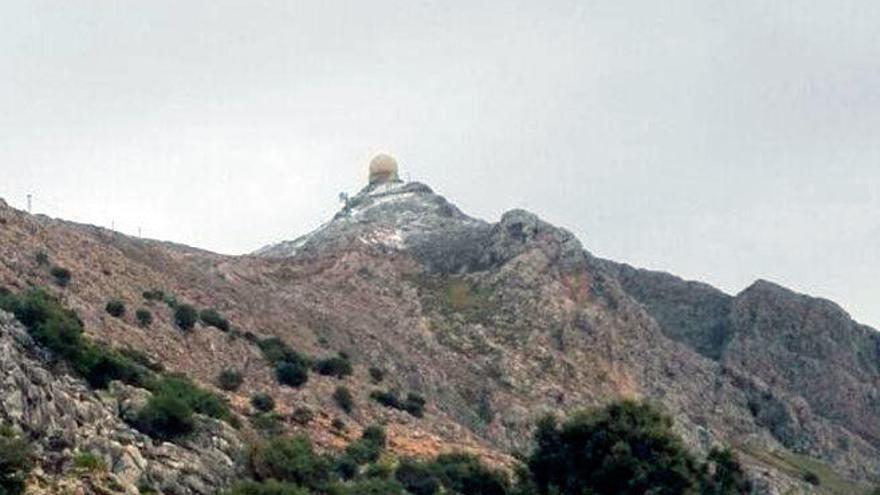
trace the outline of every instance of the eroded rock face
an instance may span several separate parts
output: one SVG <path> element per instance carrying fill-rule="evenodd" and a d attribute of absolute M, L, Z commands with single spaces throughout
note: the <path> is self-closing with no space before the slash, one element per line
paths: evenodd
<path fill-rule="evenodd" d="M 154 487 L 164 493 L 187 494 L 213 494 L 237 477 L 236 467 L 243 445 L 238 433 L 226 424 L 206 417 L 198 417 L 197 433 L 178 444 L 158 443 L 133 429 L 120 418 L 131 414 L 146 402 L 150 392 L 115 382 L 105 391 L 91 391 L 84 382 L 66 374 L 60 369 L 50 371 L 51 357 L 34 344 L 25 330 L 8 314 L 0 312 L 0 421 L 10 424 L 33 441 L 37 467 L 29 491 L 33 493 L 52 492 L 64 488 L 74 491 L 80 486 L 85 493 L 100 492 L 102 487 L 111 491 L 138 494 L 137 485 Z M 107 471 L 85 474 L 76 470 L 72 463 L 75 453 L 92 453 L 103 461 Z"/>

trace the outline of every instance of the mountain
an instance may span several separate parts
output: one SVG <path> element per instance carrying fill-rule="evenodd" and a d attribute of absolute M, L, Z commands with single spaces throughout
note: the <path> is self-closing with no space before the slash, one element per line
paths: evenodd
<path fill-rule="evenodd" d="M 676 428 L 692 451 L 704 454 L 716 443 L 731 446 L 740 454 L 762 493 L 858 490 L 880 478 L 880 333 L 851 320 L 838 306 L 760 280 L 734 297 L 704 284 L 600 259 L 587 252 L 573 235 L 523 210 L 510 211 L 495 224 L 469 217 L 425 184 L 375 181 L 350 198 L 336 216 L 313 233 L 242 256 L 225 256 L 174 244 L 133 238 L 109 230 L 23 213 L 0 203 L 0 284 L 14 291 L 44 285 L 79 315 L 88 336 L 111 347 L 136 351 L 228 398 L 234 413 L 247 417 L 250 396 L 262 391 L 274 396 L 286 430 L 306 432 L 321 449 L 340 449 L 371 423 L 386 423 L 392 452 L 420 457 L 458 449 L 475 453 L 494 465 L 510 467 L 528 447 L 536 419 L 548 411 L 560 414 L 632 396 L 657 402 L 674 417 Z M 32 346 L 18 324 L 6 317 L 0 320 L 0 358 L 6 378 L 0 383 L 0 417 L 31 436 L 45 457 L 34 483 L 46 491 L 73 484 L 66 468 L 77 449 L 93 452 L 106 461 L 109 479 L 132 493 L 140 481 L 177 493 L 214 493 L 234 476 L 232 457 L 247 435 L 204 417 L 200 435 L 179 444 L 154 442 L 122 421 L 140 389 L 116 383 L 105 391 L 93 391 Z M 298 351 L 321 359 L 344 353 L 353 365 L 353 374 L 343 380 L 314 373 L 302 388 L 279 385 L 259 343 L 275 336 Z M 227 332 L 200 323 L 192 333 L 175 327 L 173 310 L 161 301 L 144 300 L 143 293 L 155 289 L 198 308 L 215 308 L 233 327 Z M 423 418 L 384 406 L 369 396 L 376 390 L 418 394 L 427 401 Z M 216 387 L 217 377 L 224 369 L 240 370 L 244 384 L 232 392 Z M 332 398 L 340 382 L 352 391 L 356 408 L 348 415 Z M 828 473 L 831 482 L 814 487 L 800 479 L 807 470 Z M 56 285 L 50 267 L 66 267 L 73 274 L 66 288 Z M 104 310 L 110 299 L 122 301 L 129 311 L 120 319 Z M 133 316 L 138 307 L 151 311 L 153 323 L 144 329 Z M 294 419 L 304 407 L 316 417 L 305 425 Z"/>

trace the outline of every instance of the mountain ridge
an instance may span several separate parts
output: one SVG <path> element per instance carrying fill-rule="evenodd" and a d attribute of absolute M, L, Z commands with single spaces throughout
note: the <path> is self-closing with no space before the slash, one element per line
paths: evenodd
<path fill-rule="evenodd" d="M 265 390 L 277 397 L 285 415 L 301 403 L 321 412 L 325 426 L 332 417 L 346 417 L 354 430 L 378 419 L 393 425 L 392 443 L 423 449 L 417 438 L 434 438 L 432 450 L 466 447 L 504 463 L 527 446 L 534 417 L 543 412 L 564 412 L 631 395 L 656 400 L 670 410 L 689 447 L 704 453 L 714 443 L 739 444 L 741 452 L 784 450 L 816 456 L 856 480 L 875 480 L 880 474 L 880 437 L 870 418 L 877 413 L 879 346 L 876 332 L 823 305 L 802 304 L 798 295 L 761 280 L 732 297 L 710 286 L 597 258 L 587 252 L 574 235 L 522 210 L 507 211 L 496 224 L 470 218 L 425 184 L 370 185 L 351 199 L 331 221 L 305 237 L 265 247 L 250 255 L 227 256 L 159 241 L 148 241 L 54 219 L 40 219 L 0 205 L 0 284 L 15 288 L 53 284 L 47 270 L 33 256 L 43 250 L 52 262 L 72 269 L 74 276 L 69 288 L 55 290 L 80 314 L 94 338 L 140 350 L 210 387 L 224 366 L 242 366 L 246 373 L 241 393 L 225 393 L 237 412 L 247 415 L 247 394 Z M 376 406 L 364 392 L 355 395 L 359 408 L 353 416 L 340 412 L 329 398 L 336 381 L 317 376 L 300 390 L 279 386 L 246 334 L 279 338 L 314 356 L 342 350 L 351 354 L 356 369 L 351 385 L 375 390 L 365 369 L 380 366 L 389 376 L 386 386 L 418 391 L 429 399 L 425 420 Z M 200 327 L 196 333 L 180 334 L 161 305 L 144 302 L 139 293 L 159 286 L 183 301 L 220 310 L 241 336 Z M 149 333 L 103 313 L 104 302 L 113 298 L 152 310 L 157 322 Z M 318 426 L 305 428 L 323 448 L 337 448 L 345 438 Z M 755 477 L 768 477 L 770 487 L 798 486 L 799 481 L 769 468 L 755 470 Z M 793 349 L 771 329 L 787 328 L 785 336 L 802 329 L 812 339 Z M 809 380 L 768 365 L 775 359 L 805 367 Z M 847 347 L 826 342 L 828 334 L 848 336 Z M 829 377 L 811 388 L 807 382 L 824 373 Z M 827 355 L 809 356 L 813 348 L 828 349 Z M 304 430 L 288 422 L 284 428 Z"/>

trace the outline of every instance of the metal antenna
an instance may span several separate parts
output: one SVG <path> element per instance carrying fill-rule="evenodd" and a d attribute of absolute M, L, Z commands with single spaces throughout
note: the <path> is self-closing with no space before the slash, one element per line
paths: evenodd
<path fill-rule="evenodd" d="M 28 193 L 27 196 L 27 205 L 28 213 L 31 214 L 32 212 L 32 194 Z"/>

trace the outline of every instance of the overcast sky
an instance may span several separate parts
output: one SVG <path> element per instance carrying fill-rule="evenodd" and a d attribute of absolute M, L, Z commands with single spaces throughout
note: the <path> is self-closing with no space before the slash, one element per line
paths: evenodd
<path fill-rule="evenodd" d="M 0 197 L 24 209 L 26 193 L 34 193 L 34 211 L 137 233 L 236 255 L 310 231 L 337 211 L 339 191 L 355 191 L 365 183 L 367 162 L 379 150 L 395 154 L 409 178 L 426 182 L 470 214 L 494 221 L 506 210 L 521 206 L 575 232 L 593 254 L 706 281 L 734 294 L 759 277 L 837 301 L 861 321 L 880 327 L 880 3 L 875 0 L 497 1 L 93 1 L 2 0 L 0 8 Z"/>

